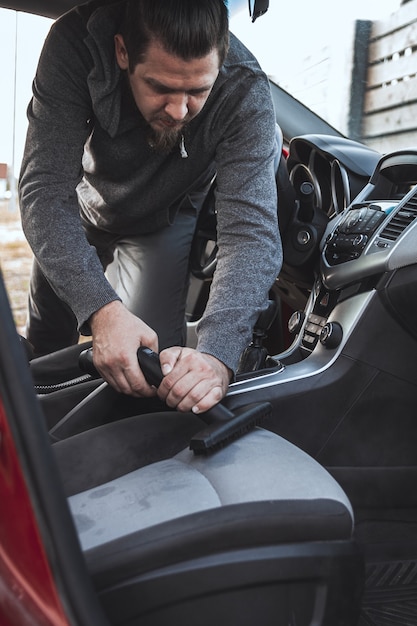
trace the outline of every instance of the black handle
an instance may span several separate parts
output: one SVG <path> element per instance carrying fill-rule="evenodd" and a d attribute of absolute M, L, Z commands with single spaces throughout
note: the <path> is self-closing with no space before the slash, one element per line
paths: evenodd
<path fill-rule="evenodd" d="M 148 383 L 158 388 L 162 381 L 163 375 L 158 354 L 146 347 L 140 347 L 137 351 L 137 356 L 140 367 Z"/>
<path fill-rule="evenodd" d="M 78 362 L 79 366 L 82 371 L 88 374 L 94 378 L 100 377 L 100 376 L 94 364 L 93 359 L 93 351 L 91 347 L 79 353 Z"/>

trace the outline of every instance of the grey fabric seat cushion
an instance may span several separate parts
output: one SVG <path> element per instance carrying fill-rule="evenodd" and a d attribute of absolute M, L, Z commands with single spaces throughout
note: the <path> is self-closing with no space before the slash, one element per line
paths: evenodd
<path fill-rule="evenodd" d="M 84 551 L 91 554 L 91 559 L 101 561 L 100 555 L 114 553 L 120 550 L 120 541 L 132 546 L 148 546 L 145 551 L 158 552 L 164 549 L 164 541 L 175 535 L 178 545 L 206 540 L 210 534 L 217 537 L 217 546 L 220 535 L 228 536 L 229 545 L 233 533 L 239 545 L 250 542 L 307 540 L 314 539 L 349 539 L 353 528 L 353 514 L 349 501 L 341 488 L 326 470 L 305 453 L 277 435 L 257 427 L 257 429 L 208 457 L 198 457 L 186 448 L 174 456 L 135 470 L 99 486 L 71 496 L 68 500 Z"/>

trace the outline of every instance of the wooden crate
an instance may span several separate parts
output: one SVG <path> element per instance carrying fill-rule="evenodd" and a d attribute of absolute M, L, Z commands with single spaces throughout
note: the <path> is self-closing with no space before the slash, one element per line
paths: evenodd
<path fill-rule="evenodd" d="M 362 126 L 362 139 L 369 145 L 383 152 L 417 145 L 417 0 L 410 0 L 399 8 L 397 12 L 387 19 L 373 22 L 369 44 L 368 55 L 367 84 L 365 93 Z"/>

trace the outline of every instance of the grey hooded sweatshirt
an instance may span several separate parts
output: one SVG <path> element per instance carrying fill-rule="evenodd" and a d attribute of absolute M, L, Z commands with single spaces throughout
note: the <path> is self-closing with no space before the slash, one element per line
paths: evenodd
<path fill-rule="evenodd" d="M 20 203 L 24 232 L 45 275 L 57 293 L 75 312 L 81 332 L 88 330 L 88 318 L 102 306 L 119 298 L 107 280 L 95 250 L 88 242 L 82 224 L 83 220 L 107 234 L 122 235 L 152 232 L 173 222 L 177 202 L 213 164 L 217 172 L 218 263 L 205 313 L 198 327 L 198 350 L 211 354 L 235 371 L 240 354 L 250 340 L 253 324 L 266 302 L 269 290 L 280 270 L 282 259 L 277 220 L 277 195 L 274 175 L 275 139 L 275 117 L 267 78 L 250 52 L 232 34 L 229 53 L 204 108 L 188 125 L 184 136 L 187 159 L 179 147 L 166 156 L 153 152 L 146 139 L 146 123 L 135 105 L 128 88 L 126 78 L 117 65 L 114 52 L 114 36 L 118 31 L 124 3 L 100 1 L 81 6 L 69 12 L 54 23 L 44 45 L 33 86 L 33 97 L 28 108 L 29 124 L 20 181 Z"/>

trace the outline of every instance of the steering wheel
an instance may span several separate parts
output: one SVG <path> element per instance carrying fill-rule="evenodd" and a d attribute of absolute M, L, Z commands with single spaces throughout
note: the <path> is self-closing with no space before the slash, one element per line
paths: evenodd
<path fill-rule="evenodd" d="M 212 277 L 216 268 L 218 247 L 216 243 L 217 237 L 217 223 L 215 205 L 215 198 L 216 182 L 214 178 L 205 200 L 198 219 L 194 237 L 190 253 L 190 270 L 193 275 L 198 278 L 204 280 Z"/>
<path fill-rule="evenodd" d="M 318 253 L 320 240 L 328 221 L 328 217 L 321 211 L 316 210 L 313 205 L 314 197 L 314 190 L 309 189 L 306 182 L 300 189 L 295 189 L 289 177 L 285 156 L 281 153 L 276 166 L 276 181 L 278 197 L 278 219 L 284 254 L 284 264 L 296 268 L 301 268 L 312 261 L 312 257 Z M 215 205 L 216 179 L 214 179 L 199 216 L 190 254 L 190 269 L 192 274 L 199 279 L 203 280 L 212 278 L 217 264 L 217 223 Z"/>
<path fill-rule="evenodd" d="M 217 260 L 218 247 L 212 237 L 212 233 L 208 233 L 207 231 L 199 231 L 195 235 L 192 247 L 190 259 L 190 268 L 193 275 L 197 278 L 204 280 L 212 277 L 216 268 Z"/>

